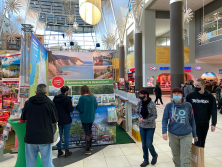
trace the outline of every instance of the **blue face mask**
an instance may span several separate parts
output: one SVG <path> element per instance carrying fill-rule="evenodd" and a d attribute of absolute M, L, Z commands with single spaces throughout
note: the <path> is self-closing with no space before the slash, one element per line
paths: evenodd
<path fill-rule="evenodd" d="M 175 101 L 179 101 L 183 98 L 180 96 L 173 96 L 173 98 Z"/>

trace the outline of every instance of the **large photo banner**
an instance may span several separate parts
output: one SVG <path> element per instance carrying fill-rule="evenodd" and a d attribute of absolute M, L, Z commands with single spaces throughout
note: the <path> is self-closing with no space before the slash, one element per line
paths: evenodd
<path fill-rule="evenodd" d="M 30 97 L 34 96 L 38 84 L 44 84 L 48 85 L 48 72 L 47 74 L 48 68 L 48 54 L 47 49 L 44 48 L 44 47 L 32 33 L 31 35 L 31 45 L 30 64 Z"/>
<path fill-rule="evenodd" d="M 115 120 L 116 115 L 111 111 L 115 110 L 115 106 L 111 104 L 115 102 L 115 98 L 113 90 L 112 67 L 112 54 L 107 52 L 80 52 L 58 51 L 48 52 L 48 67 L 49 89 L 49 97 L 53 100 L 54 96 L 60 94 L 60 87 L 63 85 L 68 86 L 70 89 L 68 95 L 72 97 L 73 105 L 77 105 L 80 97 L 80 90 L 81 86 L 85 85 L 89 86 L 89 87 L 96 98 L 99 105 L 96 111 L 95 121 L 92 128 L 93 134 L 93 145 L 111 144 L 116 142 L 116 123 L 111 120 Z M 80 118 L 80 113 L 74 109 L 74 110 L 71 114 L 72 119 L 72 123 L 70 133 L 70 147 L 77 147 L 85 145 L 85 137 Z"/>

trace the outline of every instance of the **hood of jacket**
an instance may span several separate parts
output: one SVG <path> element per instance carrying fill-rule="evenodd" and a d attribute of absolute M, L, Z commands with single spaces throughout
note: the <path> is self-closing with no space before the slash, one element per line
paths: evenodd
<path fill-rule="evenodd" d="M 38 94 L 34 96 L 29 99 L 30 102 L 37 104 L 41 104 L 45 103 L 49 101 L 51 101 L 46 95 L 42 94 Z"/>
<path fill-rule="evenodd" d="M 56 102 L 63 102 L 65 100 L 70 99 L 72 98 L 68 96 L 63 94 L 62 94 L 55 96 L 53 101 Z"/>

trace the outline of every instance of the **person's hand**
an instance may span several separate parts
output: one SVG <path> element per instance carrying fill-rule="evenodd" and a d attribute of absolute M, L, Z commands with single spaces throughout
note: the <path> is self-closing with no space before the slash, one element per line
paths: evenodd
<path fill-rule="evenodd" d="M 211 125 L 211 132 L 214 132 L 216 128 L 215 126 Z"/>
<path fill-rule="evenodd" d="M 168 138 L 167 134 L 165 132 L 163 135 L 162 133 L 162 138 L 165 140 L 169 139 Z"/>
<path fill-rule="evenodd" d="M 140 117 L 139 120 L 139 122 L 144 122 L 144 119 Z"/>
<path fill-rule="evenodd" d="M 198 142 L 198 137 L 194 137 L 194 141 L 197 142 Z"/>

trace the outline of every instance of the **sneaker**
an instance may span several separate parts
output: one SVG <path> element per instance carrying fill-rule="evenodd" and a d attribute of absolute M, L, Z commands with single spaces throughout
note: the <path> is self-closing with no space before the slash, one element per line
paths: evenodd
<path fill-rule="evenodd" d="M 150 164 L 149 163 L 149 162 L 144 161 L 140 166 L 141 167 L 145 167 Z"/>
<path fill-rule="evenodd" d="M 162 104 L 163 107 L 166 107 L 164 106 L 166 105 Z"/>
<path fill-rule="evenodd" d="M 153 158 L 151 162 L 152 165 L 155 165 L 157 162 L 158 154 L 154 157 Z"/>
<path fill-rule="evenodd" d="M 93 149 L 94 148 L 90 147 L 90 151 L 93 151 Z"/>
<path fill-rule="evenodd" d="M 87 151 L 85 150 L 84 149 L 83 154 L 87 155 L 91 155 L 91 151 Z"/>

